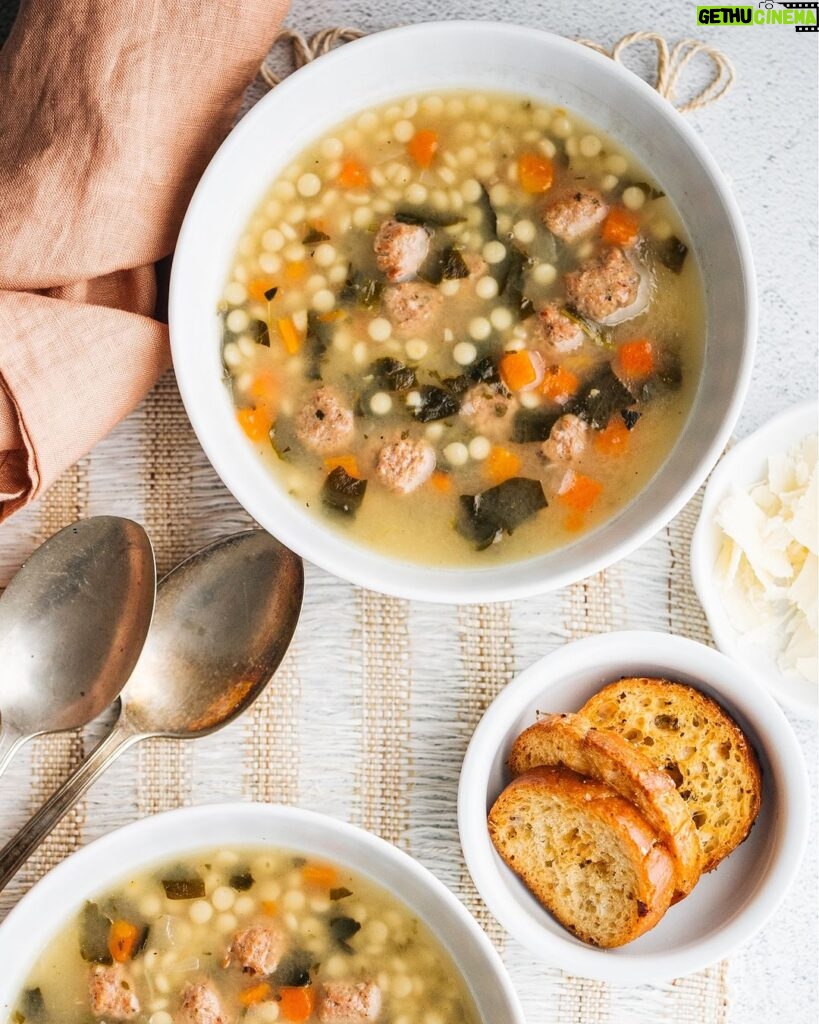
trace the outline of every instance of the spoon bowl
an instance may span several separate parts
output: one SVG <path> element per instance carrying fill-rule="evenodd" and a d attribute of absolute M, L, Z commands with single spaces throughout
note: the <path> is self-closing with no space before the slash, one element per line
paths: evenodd
<path fill-rule="evenodd" d="M 122 719 L 134 732 L 183 738 L 201 737 L 227 724 L 252 703 L 276 671 L 290 643 L 300 613 L 303 591 L 303 568 L 301 560 L 264 532 L 252 531 L 227 538 L 196 553 L 176 567 L 160 584 L 152 628 L 135 671 L 122 694 Z"/>
<path fill-rule="evenodd" d="M 140 525 L 125 518 L 101 516 L 78 521 L 58 532 L 30 556 L 11 581 L 0 600 L 0 663 L 4 667 L 0 684 L 0 773 L 23 743 L 35 735 L 68 730 L 86 725 L 113 703 L 137 664 L 152 618 L 156 587 L 155 564 L 150 540 Z"/>

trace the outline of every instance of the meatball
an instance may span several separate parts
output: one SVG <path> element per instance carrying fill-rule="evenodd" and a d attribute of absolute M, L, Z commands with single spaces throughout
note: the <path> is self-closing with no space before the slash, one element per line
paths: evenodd
<path fill-rule="evenodd" d="M 335 389 L 325 386 L 316 390 L 310 398 L 299 411 L 295 420 L 296 433 L 300 441 L 307 447 L 319 453 L 331 453 L 342 448 L 353 433 L 354 419 L 352 411 L 345 407 Z"/>
<path fill-rule="evenodd" d="M 383 299 L 385 311 L 397 333 L 408 336 L 421 332 L 432 323 L 440 311 L 443 301 L 443 297 L 436 287 L 422 282 L 406 282 L 385 289 Z"/>
<path fill-rule="evenodd" d="M 244 972 L 254 975 L 267 975 L 275 971 L 286 949 L 287 941 L 283 933 L 273 928 L 258 925 L 241 930 L 235 934 L 223 961 L 223 966 L 227 967 L 235 960 Z"/>
<path fill-rule="evenodd" d="M 580 313 L 600 322 L 637 302 L 641 275 L 619 247 L 611 247 L 604 254 L 586 261 L 575 270 L 566 274 L 564 278 L 565 289 L 569 300 Z"/>
<path fill-rule="evenodd" d="M 364 1024 L 378 1020 L 381 1008 L 381 990 L 374 982 L 355 983 L 334 981 L 324 983 L 318 1006 L 318 1019 L 321 1024 Z"/>
<path fill-rule="evenodd" d="M 140 1003 L 124 968 L 120 963 L 109 966 L 98 965 L 92 969 L 89 979 L 90 1008 L 94 1016 L 117 1021 L 125 1021 L 131 1019 L 140 1012 Z"/>
<path fill-rule="evenodd" d="M 501 392 L 490 385 L 478 384 L 468 390 L 464 396 L 461 404 L 460 413 L 475 432 L 497 439 L 508 436 L 510 420 L 518 409 L 518 400 Z"/>
<path fill-rule="evenodd" d="M 591 190 L 578 190 L 557 196 L 549 202 L 542 214 L 542 218 L 547 228 L 556 236 L 566 242 L 571 244 L 591 234 L 607 215 L 608 207 L 599 193 Z"/>
<path fill-rule="evenodd" d="M 210 981 L 205 980 L 186 984 L 181 993 L 179 1014 L 176 1019 L 176 1024 L 228 1024 L 228 1019 L 222 1008 L 220 997 Z"/>
<path fill-rule="evenodd" d="M 429 234 L 423 226 L 404 223 L 391 219 L 383 222 L 375 237 L 374 248 L 377 266 L 390 282 L 405 281 L 415 276 L 428 254 L 430 246 Z"/>
<path fill-rule="evenodd" d="M 583 455 L 586 445 L 588 428 L 586 423 L 576 415 L 568 413 L 559 418 L 552 427 L 548 439 L 541 445 L 540 452 L 546 459 L 555 462 L 575 461 Z"/>
<path fill-rule="evenodd" d="M 434 450 L 426 441 L 420 440 L 403 439 L 394 443 L 386 445 L 379 452 L 376 464 L 376 473 L 379 480 L 388 488 L 400 494 L 407 494 L 415 490 L 431 476 L 436 464 L 436 458 Z"/>
<path fill-rule="evenodd" d="M 562 355 L 574 351 L 582 345 L 584 340 L 584 334 L 582 328 L 574 321 L 562 312 L 557 303 L 550 303 L 540 310 L 533 323 L 534 341 L 546 355 Z"/>

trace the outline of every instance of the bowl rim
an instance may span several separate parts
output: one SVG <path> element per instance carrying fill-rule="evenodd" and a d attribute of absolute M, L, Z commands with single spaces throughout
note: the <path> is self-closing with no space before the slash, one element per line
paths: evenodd
<path fill-rule="evenodd" d="M 488 568 L 421 566 L 362 547 L 333 531 L 333 542 L 316 557 L 311 534 L 326 535 L 331 531 L 311 515 L 308 530 L 281 523 L 270 510 L 271 498 L 285 498 L 277 484 L 261 496 L 234 471 L 229 458 L 216 452 L 209 442 L 209 408 L 200 405 L 195 389 L 184 368 L 191 359 L 190 346 L 183 343 L 184 323 L 183 267 L 191 234 L 205 204 L 205 192 L 220 173 L 229 153 L 266 118 L 269 105 L 285 103 L 311 72 L 315 62 L 296 70 L 265 96 L 237 124 L 214 155 L 193 194 L 180 231 L 170 279 L 169 314 L 171 348 L 177 381 L 187 415 L 210 463 L 237 501 L 287 546 L 329 572 L 352 583 L 395 597 L 445 603 L 471 603 L 518 599 L 553 591 L 603 570 L 640 547 L 680 512 L 699 488 L 726 445 L 743 406 L 751 378 L 756 346 L 758 301 L 751 242 L 737 202 L 717 162 L 677 109 L 636 74 L 582 44 L 554 33 L 500 21 L 453 20 L 423 22 L 372 33 L 321 56 L 320 65 L 326 69 L 359 58 L 398 37 L 415 47 L 423 47 L 425 37 L 450 36 L 454 42 L 482 37 L 496 42 L 500 33 L 512 40 L 537 38 L 546 50 L 561 50 L 617 78 L 659 112 L 692 153 L 718 197 L 734 236 L 746 316 L 741 355 L 718 431 L 703 450 L 692 471 L 663 499 L 660 511 L 601 551 L 587 553 L 571 565 L 558 570 L 546 569 L 529 579 L 517 569 L 545 556 L 541 555 Z M 371 568 L 358 556 L 363 551 L 377 560 Z M 644 487 L 629 507 L 640 500 Z"/>
<path fill-rule="evenodd" d="M 729 620 L 721 598 L 709 552 L 716 525 L 714 519 L 717 505 L 727 494 L 733 482 L 744 485 L 752 483 L 750 469 L 767 458 L 767 454 L 792 447 L 800 437 L 818 431 L 819 403 L 816 399 L 808 399 L 788 407 L 741 440 L 722 456 L 712 473 L 705 488 L 700 512 L 690 545 L 690 568 L 693 585 L 718 648 L 741 665 L 791 713 L 814 720 L 819 719 L 819 692 L 812 682 L 787 675 L 779 669 L 774 658 L 762 671 L 754 654 L 757 648 L 743 645 L 738 632 Z"/>
<path fill-rule="evenodd" d="M 420 883 L 439 904 L 444 906 L 462 940 L 468 936 L 490 971 L 510 1014 L 509 1024 L 526 1024 L 518 996 L 498 951 L 467 909 L 437 876 L 407 853 L 371 832 L 329 815 L 286 805 L 239 801 L 223 801 L 178 808 L 140 819 L 106 833 L 72 853 L 40 879 L 11 910 L 0 926 L 0 961 L 5 967 L 11 954 L 22 945 L 28 921 L 47 907 L 73 905 L 128 873 L 117 866 L 104 874 L 107 881 L 89 877 L 87 866 L 122 849 L 137 848 L 153 835 L 175 830 L 181 836 L 184 828 L 195 826 L 216 815 L 233 818 L 238 824 L 249 818 L 277 826 L 289 824 L 326 831 L 329 841 L 334 835 L 362 845 L 373 860 L 380 860 Z M 422 918 L 439 942 L 454 955 L 455 938 L 444 940 L 435 922 L 426 918 L 401 892 L 392 892 Z M 172 848 L 179 854 L 205 848 L 202 842 L 187 843 L 181 837 Z M 0 1010 L 18 994 L 18 987 L 4 993 L 5 981 L 0 977 Z M 372 878 L 367 867 L 350 864 L 353 870 Z M 52 939 L 66 921 L 64 915 L 48 936 Z M 140 859 L 145 867 L 151 863 L 152 853 L 148 852 Z M 291 847 L 285 839 L 281 846 L 299 850 L 298 841 Z M 375 878 L 374 883 L 389 890 L 391 886 Z M 327 857 L 346 863 L 330 850 Z M 248 845 L 275 845 L 253 840 Z M 154 856 L 154 860 L 171 854 L 167 851 Z M 469 988 L 472 981 L 464 976 Z"/>
<path fill-rule="evenodd" d="M 810 790 L 804 756 L 789 721 L 768 692 L 749 674 L 719 651 L 685 637 L 652 630 L 629 630 L 597 635 L 569 642 L 534 662 L 512 680 L 487 709 L 470 740 L 459 779 L 458 804 L 459 833 L 465 862 L 482 899 L 501 925 L 536 957 L 573 974 L 615 984 L 663 983 L 699 970 L 727 956 L 752 939 L 781 905 L 802 864 L 809 837 Z M 509 868 L 499 862 L 486 827 L 491 758 L 499 748 L 523 709 L 546 696 L 561 673 L 581 666 L 590 673 L 607 665 L 606 679 L 615 678 L 619 664 L 630 660 L 678 665 L 685 675 L 696 674 L 690 667 L 697 663 L 697 676 L 743 715 L 753 718 L 755 735 L 769 762 L 777 765 L 782 787 L 775 814 L 784 822 L 780 849 L 753 898 L 706 938 L 679 950 L 652 952 L 624 956 L 580 943 L 568 932 L 557 934 L 527 919 L 507 897 L 508 885 L 519 883 Z M 639 656 L 625 654 L 629 651 L 639 651 Z"/>

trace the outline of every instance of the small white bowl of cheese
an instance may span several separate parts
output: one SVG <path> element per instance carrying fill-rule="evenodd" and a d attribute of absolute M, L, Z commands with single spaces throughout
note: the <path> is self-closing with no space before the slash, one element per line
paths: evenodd
<path fill-rule="evenodd" d="M 817 547 L 819 540 L 817 517 L 817 403 L 813 400 L 788 409 L 731 449 L 720 461 L 709 480 L 691 549 L 691 568 L 694 585 L 718 648 L 747 667 L 786 709 L 799 716 L 816 718 L 819 711 L 819 684 L 817 680 L 817 589 Z"/>

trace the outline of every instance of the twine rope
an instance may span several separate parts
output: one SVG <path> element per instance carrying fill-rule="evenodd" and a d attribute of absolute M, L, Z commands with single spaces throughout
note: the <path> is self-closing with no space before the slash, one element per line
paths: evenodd
<path fill-rule="evenodd" d="M 652 43 L 656 51 L 656 70 L 652 87 L 684 114 L 709 106 L 721 99 L 734 86 L 735 70 L 729 58 L 720 50 L 693 38 L 680 39 L 671 49 L 664 37 L 652 31 L 635 31 L 620 38 L 610 50 L 595 41 L 584 39 L 576 40 L 581 44 L 627 67 L 624 57 L 634 46 L 644 43 Z M 361 38 L 367 33 L 352 27 L 335 27 L 321 30 L 309 37 L 293 29 L 284 29 L 277 36 L 273 44 L 290 43 L 292 70 L 298 69 L 343 43 Z M 711 64 L 711 77 L 702 88 L 686 101 L 678 101 L 682 73 L 700 56 L 705 57 Z M 270 89 L 276 86 L 285 76 L 276 75 L 264 62 L 260 67 L 259 76 Z"/>

